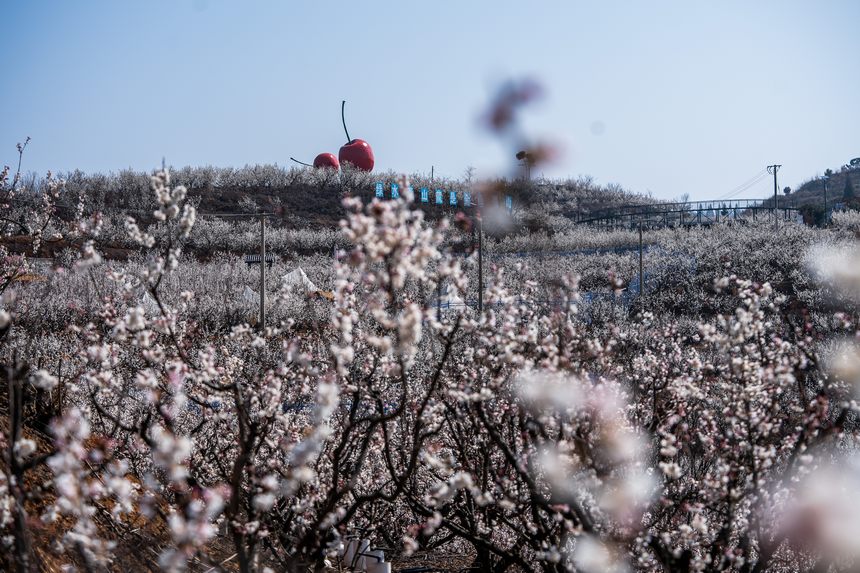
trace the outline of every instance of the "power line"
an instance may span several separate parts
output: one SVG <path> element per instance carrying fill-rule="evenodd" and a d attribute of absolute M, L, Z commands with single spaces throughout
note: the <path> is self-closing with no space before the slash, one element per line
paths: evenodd
<path fill-rule="evenodd" d="M 765 174 L 766 174 L 766 170 L 762 169 L 750 177 L 746 180 L 730 190 L 725 194 L 730 194 L 743 187 L 751 183 L 759 178 Z"/>
<path fill-rule="evenodd" d="M 747 190 L 760 182 L 767 177 L 767 170 L 762 170 L 752 177 L 716 199 L 717 200 L 723 200 L 731 198 Z"/>
<path fill-rule="evenodd" d="M 761 174 L 759 177 L 725 197 L 720 198 L 723 199 L 731 199 L 736 197 L 744 193 L 750 189 L 758 185 L 763 181 L 767 179 L 767 174 Z"/>

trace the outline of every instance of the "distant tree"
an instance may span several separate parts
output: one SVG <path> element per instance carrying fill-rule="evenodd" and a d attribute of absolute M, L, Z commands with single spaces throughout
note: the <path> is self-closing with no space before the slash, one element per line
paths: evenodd
<path fill-rule="evenodd" d="M 825 214 L 823 206 L 816 204 L 809 204 L 802 206 L 799 210 L 803 220 L 804 224 L 812 226 L 823 226 L 825 222 Z"/>
<path fill-rule="evenodd" d="M 469 186 L 472 184 L 476 171 L 475 167 L 469 164 L 464 171 L 463 176 L 463 180 L 466 185 Z"/>
<path fill-rule="evenodd" d="M 843 200 L 847 202 L 851 201 L 855 198 L 855 194 L 853 184 L 851 180 L 850 176 L 846 175 L 845 181 L 846 179 L 845 187 L 843 193 Z"/>
<path fill-rule="evenodd" d="M 246 194 L 238 203 L 239 210 L 244 213 L 255 213 L 259 212 L 259 206 L 255 200 Z"/>
<path fill-rule="evenodd" d="M 833 175 L 833 173 L 834 173 L 832 169 L 829 168 L 825 170 L 825 176 L 829 177 Z"/>

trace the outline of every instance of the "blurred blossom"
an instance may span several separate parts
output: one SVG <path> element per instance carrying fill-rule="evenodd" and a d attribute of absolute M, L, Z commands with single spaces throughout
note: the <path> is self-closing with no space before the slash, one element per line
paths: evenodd
<path fill-rule="evenodd" d="M 807 257 L 808 264 L 821 280 L 832 285 L 839 290 L 841 294 L 854 302 L 860 302 L 860 246 L 855 242 L 847 244 L 819 246 L 809 250 Z"/>
<path fill-rule="evenodd" d="M 316 420 L 320 423 L 326 422 L 336 409 L 339 401 L 339 387 L 335 384 L 324 382 L 320 382 L 318 389 L 318 408 L 316 412 Z"/>
<path fill-rule="evenodd" d="M 36 444 L 33 440 L 27 439 L 21 439 L 16 442 L 14 448 L 14 452 L 19 461 L 22 461 L 31 455 L 36 451 Z"/>
<path fill-rule="evenodd" d="M 854 396 L 860 399 L 860 346 L 857 342 L 845 341 L 838 345 L 828 361 L 827 365 L 830 372 L 853 387 L 854 392 Z"/>
<path fill-rule="evenodd" d="M 631 570 L 618 550 L 607 545 L 592 535 L 582 535 L 576 539 L 573 554 L 573 561 L 577 570 L 586 573 L 625 573 Z"/>
<path fill-rule="evenodd" d="M 582 489 L 587 484 L 585 480 L 576 480 L 576 474 L 579 469 L 579 462 L 576 457 L 562 452 L 557 447 L 546 446 L 541 451 L 537 460 L 537 466 L 540 472 L 550 485 L 554 499 L 561 501 L 577 500 Z"/>
<path fill-rule="evenodd" d="M 538 417 L 562 413 L 571 426 L 565 433 L 575 433 L 574 428 L 581 424 L 587 431 L 587 440 L 581 443 L 567 440 L 544 444 L 537 459 L 537 467 L 552 489 L 554 499 L 565 502 L 577 503 L 585 496 L 593 498 L 601 509 L 623 524 L 632 524 L 638 520 L 656 491 L 657 483 L 653 476 L 644 470 L 641 456 L 648 451 L 648 444 L 628 426 L 624 417 L 625 402 L 616 385 L 607 383 L 594 384 L 586 379 L 557 372 L 526 370 L 517 379 L 518 396 Z"/>
<path fill-rule="evenodd" d="M 527 78 L 519 81 L 509 80 L 500 87 L 484 119 L 487 127 L 492 131 L 501 132 L 511 128 L 515 122 L 518 108 L 539 98 L 543 93 L 542 87 L 533 79 Z"/>
<path fill-rule="evenodd" d="M 412 537 L 408 535 L 404 535 L 402 538 L 403 555 L 408 557 L 414 554 L 419 548 L 417 541 Z"/>
<path fill-rule="evenodd" d="M 860 458 L 855 454 L 848 458 L 816 469 L 801 479 L 796 492 L 789 498 L 783 511 L 777 516 L 783 533 L 796 545 L 820 554 L 828 560 L 860 559 L 860 482 Z"/>
<path fill-rule="evenodd" d="M 76 262 L 76 269 L 83 270 L 101 263 L 102 261 L 102 257 L 95 248 L 93 240 L 89 240 L 84 243 L 82 250 L 80 259 Z"/>
<path fill-rule="evenodd" d="M 48 391 L 52 390 L 58 383 L 58 379 L 43 369 L 33 372 L 31 379 L 31 383 L 38 388 Z"/>
<path fill-rule="evenodd" d="M 658 466 L 666 476 L 670 479 L 676 479 L 681 477 L 682 473 L 681 469 L 677 463 L 671 462 L 660 462 Z"/>
<path fill-rule="evenodd" d="M 636 524 L 646 507 L 653 499 L 658 490 L 659 485 L 653 473 L 637 468 L 627 469 L 619 480 L 609 483 L 600 491 L 597 499 L 599 506 L 609 513 L 621 524 Z"/>
<path fill-rule="evenodd" d="M 188 469 L 187 464 L 193 445 L 189 438 L 182 436 L 178 436 L 167 430 L 159 424 L 152 429 L 152 439 L 156 448 L 153 454 L 153 461 L 161 468 L 166 471 L 170 481 L 183 481 L 188 475 Z"/>
<path fill-rule="evenodd" d="M 546 411 L 564 411 L 581 407 L 587 399 L 587 394 L 583 391 L 580 379 L 558 372 L 552 372 L 541 370 L 525 370 L 518 375 L 516 382 L 519 395 L 528 406 L 538 413 Z"/>
<path fill-rule="evenodd" d="M 499 87 L 488 109 L 482 117 L 482 124 L 505 146 L 508 156 L 526 167 L 526 173 L 530 175 L 534 168 L 545 164 L 557 158 L 559 154 L 558 145 L 542 141 L 534 141 L 527 136 L 520 123 L 520 113 L 525 106 L 540 99 L 544 95 L 543 87 L 531 77 L 519 80 L 509 80 Z M 509 190 L 503 189 L 505 182 L 496 181 L 484 187 L 481 192 L 488 207 Z M 516 167 L 511 173 L 513 181 L 521 177 L 517 172 L 520 168 Z M 531 197 L 525 196 L 521 200 L 530 201 Z"/>
<path fill-rule="evenodd" d="M 517 153 L 516 157 L 526 162 L 532 166 L 538 166 L 553 162 L 559 158 L 561 152 L 558 145 L 543 141 L 539 141 L 531 144 L 528 148 Z"/>
<path fill-rule="evenodd" d="M 126 323 L 129 330 L 134 331 L 140 331 L 146 327 L 145 312 L 143 308 L 138 306 L 139 307 L 130 308 L 126 317 Z"/>
<path fill-rule="evenodd" d="M 504 205 L 502 196 L 503 190 L 498 188 L 493 184 L 478 184 L 481 193 L 485 199 L 480 215 L 484 231 L 491 233 L 504 233 L 509 231 L 514 227 L 514 222 L 507 209 Z"/>

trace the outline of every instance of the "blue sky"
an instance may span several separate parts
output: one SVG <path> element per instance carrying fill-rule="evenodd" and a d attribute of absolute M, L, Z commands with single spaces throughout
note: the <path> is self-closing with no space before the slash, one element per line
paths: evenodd
<path fill-rule="evenodd" d="M 32 136 L 24 168 L 37 171 L 153 169 L 165 155 L 169 164 L 235 166 L 258 163 L 287 164 L 291 155 L 310 161 L 318 152 L 336 152 L 345 141 L 339 117 L 341 99 L 346 99 L 350 133 L 371 143 L 380 169 L 437 173 L 458 178 L 470 164 L 483 176 L 510 169 L 510 151 L 479 127 L 478 117 L 501 80 L 531 76 L 543 83 L 547 96 L 523 116 L 528 133 L 558 142 L 565 152 L 544 174 L 552 177 L 586 175 L 665 199 L 688 193 L 695 199 L 718 198 L 774 162 L 783 164 L 779 186 L 793 185 L 860 154 L 860 32 L 860 1 L 771 1 L 527 2 L 487 1 L 315 2 L 198 0 L 97 1 L 3 2 L 3 88 L 0 92 L 0 162 L 14 164 L 16 142 Z M 740 197 L 759 197 L 773 190 L 765 180 Z"/>

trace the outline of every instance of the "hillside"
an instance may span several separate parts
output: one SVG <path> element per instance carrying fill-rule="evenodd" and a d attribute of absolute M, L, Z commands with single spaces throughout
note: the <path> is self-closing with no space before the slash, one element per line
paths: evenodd
<path fill-rule="evenodd" d="M 828 210 L 832 210 L 839 203 L 849 206 L 856 203 L 860 193 L 860 165 L 846 166 L 835 172 L 828 170 L 830 174 L 827 180 L 827 189 L 826 193 Z M 823 178 L 816 177 L 808 180 L 786 196 L 782 196 L 780 200 L 787 198 L 792 204 L 823 216 L 825 190 Z M 853 204 L 851 199 L 846 197 L 846 188 L 850 188 L 853 195 Z"/>
<path fill-rule="evenodd" d="M 295 228 L 333 228 L 344 214 L 341 204 L 343 195 L 352 194 L 368 201 L 374 196 L 375 183 L 382 182 L 388 197 L 390 186 L 401 175 L 391 171 L 368 173 L 347 169 L 340 172 L 299 168 L 287 168 L 276 165 L 257 165 L 240 168 L 186 167 L 171 172 L 172 183 L 186 186 L 200 213 L 252 213 L 262 211 L 278 213 L 283 222 Z M 510 195 L 522 221 L 529 226 L 557 226 L 564 219 L 574 220 L 597 209 L 634 203 L 653 202 L 651 198 L 625 190 L 617 184 L 599 185 L 589 178 L 580 179 L 523 181 L 496 180 L 490 185 L 488 194 L 498 196 Z M 66 180 L 67 201 L 62 202 L 70 213 L 82 198 L 87 211 L 101 211 L 107 214 L 131 214 L 145 219 L 155 207 L 149 187 L 149 173 L 125 170 L 116 173 L 88 174 L 78 171 L 62 175 Z M 445 192 L 445 205 L 421 204 L 431 219 L 443 214 L 453 215 L 457 210 L 448 204 L 448 191 L 457 191 L 459 202 L 473 183 L 460 179 L 433 179 L 414 173 L 409 179 L 416 190 L 425 187 L 433 191 L 440 189 Z"/>

